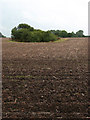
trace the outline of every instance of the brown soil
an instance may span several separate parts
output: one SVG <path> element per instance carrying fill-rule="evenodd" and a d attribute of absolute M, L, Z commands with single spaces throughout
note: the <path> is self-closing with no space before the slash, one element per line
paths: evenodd
<path fill-rule="evenodd" d="M 10 43 L 8 39 L 3 39 L 2 42 L 2 61 L 3 59 L 2 68 L 2 74 L 3 94 L 3 118 L 55 118 L 59 119 L 64 118 L 87 118 L 88 116 L 88 82 L 87 78 L 88 70 L 88 39 L 86 38 L 82 38 L 78 39 L 76 38 L 72 38 L 74 39 L 70 39 L 63 42 L 59 42 L 55 43 L 54 42 L 46 43 L 23 43 L 11 42 Z"/>

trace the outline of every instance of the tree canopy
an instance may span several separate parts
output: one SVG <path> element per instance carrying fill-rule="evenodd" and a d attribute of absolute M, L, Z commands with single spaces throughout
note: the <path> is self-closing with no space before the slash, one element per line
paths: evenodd
<path fill-rule="evenodd" d="M 76 37 L 83 37 L 84 35 L 83 34 L 83 30 L 80 30 L 76 32 Z"/>
<path fill-rule="evenodd" d="M 59 37 L 64 37 L 62 38 L 69 37 L 84 37 L 83 30 L 80 30 L 75 33 L 74 32 L 68 33 L 67 31 L 63 30 L 49 30 L 50 32 L 58 36 Z"/>
<path fill-rule="evenodd" d="M 40 30 L 34 29 L 34 28 L 27 24 L 19 24 L 18 27 L 14 27 L 11 32 L 12 41 L 13 40 L 15 40 L 21 42 L 44 42 L 55 41 L 57 39 L 56 35 L 55 35 L 49 31 L 45 31 L 47 32 Z"/>
<path fill-rule="evenodd" d="M 38 29 L 34 29 L 34 28 L 27 24 L 19 24 L 18 26 L 13 28 L 11 32 L 12 41 L 13 40 L 21 42 L 46 42 L 53 41 L 57 40 L 58 37 L 64 38 L 69 37 L 84 37 L 83 30 L 80 30 L 75 33 L 73 32 L 69 33 L 71 32 L 68 33 L 67 31 L 63 30 L 53 30 L 43 31 Z"/>

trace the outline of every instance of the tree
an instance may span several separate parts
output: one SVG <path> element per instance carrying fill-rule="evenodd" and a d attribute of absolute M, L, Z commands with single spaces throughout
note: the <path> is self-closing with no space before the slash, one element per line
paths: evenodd
<path fill-rule="evenodd" d="M 34 28 L 27 24 L 19 24 L 17 28 L 18 29 L 24 29 L 22 28 L 27 29 L 31 31 L 34 31 Z"/>
<path fill-rule="evenodd" d="M 83 37 L 84 35 L 83 34 L 83 30 L 80 30 L 76 32 L 76 37 Z"/>
<path fill-rule="evenodd" d="M 11 37 L 12 39 L 16 39 L 16 34 L 17 36 L 16 31 L 17 33 L 17 28 L 15 26 L 11 31 Z"/>
<path fill-rule="evenodd" d="M 72 33 L 72 37 L 76 37 L 76 35 L 73 31 Z"/>
<path fill-rule="evenodd" d="M 46 41 L 44 42 L 54 41 L 58 38 L 52 33 L 48 31 L 47 32 L 43 32 L 43 42 Z"/>
<path fill-rule="evenodd" d="M 33 28 L 33 27 L 30 26 L 26 24 L 19 24 L 18 27 L 14 27 L 11 32 L 11 33 L 12 40 L 15 40 L 21 42 L 47 42 L 56 40 L 57 38 L 54 34 L 48 31 L 46 32 L 38 29 L 38 30 Z"/>
<path fill-rule="evenodd" d="M 68 37 L 72 37 L 72 33 L 68 33 L 67 36 Z"/>
<path fill-rule="evenodd" d="M 68 36 L 68 35 L 67 31 L 63 30 L 61 31 L 60 32 L 60 37 L 64 37 L 64 38 Z"/>

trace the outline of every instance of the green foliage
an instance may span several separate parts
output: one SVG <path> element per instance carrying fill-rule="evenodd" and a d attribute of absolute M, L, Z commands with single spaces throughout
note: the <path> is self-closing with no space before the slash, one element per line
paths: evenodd
<path fill-rule="evenodd" d="M 16 39 L 17 37 L 17 29 L 18 28 L 14 27 L 11 32 L 11 35 L 12 39 Z"/>
<path fill-rule="evenodd" d="M 1 38 L 5 38 L 5 37 L 0 31 L 0 38 L 3 37 Z"/>
<path fill-rule="evenodd" d="M 18 29 L 27 29 L 31 31 L 34 31 L 34 28 L 27 24 L 19 24 L 17 28 Z"/>
<path fill-rule="evenodd" d="M 63 31 L 59 30 L 50 30 L 50 32 L 58 36 L 59 37 L 64 37 L 62 38 L 71 37 L 86 37 L 83 35 L 83 31 L 81 30 L 80 29 L 77 33 L 76 31 L 76 35 L 74 32 L 68 33 L 66 32 L 68 31 L 62 30 Z"/>
<path fill-rule="evenodd" d="M 73 31 L 71 34 L 72 34 L 72 37 L 76 37 L 76 35 Z"/>
<path fill-rule="evenodd" d="M 14 27 L 11 32 L 12 41 L 13 40 L 21 42 L 43 42 L 56 41 L 57 39 L 58 38 L 63 37 L 61 38 L 72 37 L 84 37 L 83 32 L 82 30 L 77 31 L 76 34 L 74 32 L 68 33 L 67 31 L 63 30 L 53 30 L 45 31 L 47 32 L 37 29 L 39 30 L 35 29 L 29 25 L 27 24 L 19 24 L 18 27 Z"/>
<path fill-rule="evenodd" d="M 63 37 L 67 37 L 68 33 L 64 30 L 63 29 L 60 33 L 60 36 Z"/>
<path fill-rule="evenodd" d="M 26 24 L 19 24 L 17 28 L 15 27 L 12 29 L 11 34 L 12 40 L 18 41 L 21 42 L 44 42 L 55 41 L 57 38 L 54 34 L 48 31 L 47 32 L 39 30 L 37 30 L 30 26 Z"/>
<path fill-rule="evenodd" d="M 68 33 L 67 37 L 68 35 L 68 37 L 72 37 L 72 33 Z"/>
<path fill-rule="evenodd" d="M 51 41 L 55 41 L 57 38 L 54 34 L 49 32 L 48 30 L 47 32 L 43 32 L 43 37 L 42 42 L 45 42 L 43 41 L 47 42 Z"/>
<path fill-rule="evenodd" d="M 80 30 L 76 32 L 76 37 L 83 37 L 84 35 L 83 36 L 83 32 L 84 31 Z"/>
<path fill-rule="evenodd" d="M 32 31 L 34 32 L 29 32 L 27 37 L 27 41 L 30 42 L 41 42 L 42 40 L 42 32 L 38 31 Z"/>

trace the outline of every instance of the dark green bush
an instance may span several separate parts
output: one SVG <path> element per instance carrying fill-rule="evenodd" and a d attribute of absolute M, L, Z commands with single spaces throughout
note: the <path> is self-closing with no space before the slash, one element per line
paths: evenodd
<path fill-rule="evenodd" d="M 57 38 L 54 34 L 48 31 L 47 32 L 39 30 L 37 30 L 30 26 L 26 24 L 19 24 L 17 28 L 15 27 L 12 29 L 11 34 L 12 40 L 15 40 L 21 42 L 44 42 L 55 41 Z"/>
<path fill-rule="evenodd" d="M 51 30 L 48 32 L 50 32 L 58 36 L 59 37 L 64 37 L 62 38 L 69 37 L 85 37 L 84 33 L 83 35 L 83 30 L 80 30 L 75 33 L 74 32 L 68 33 L 67 31 L 63 30 Z"/>

